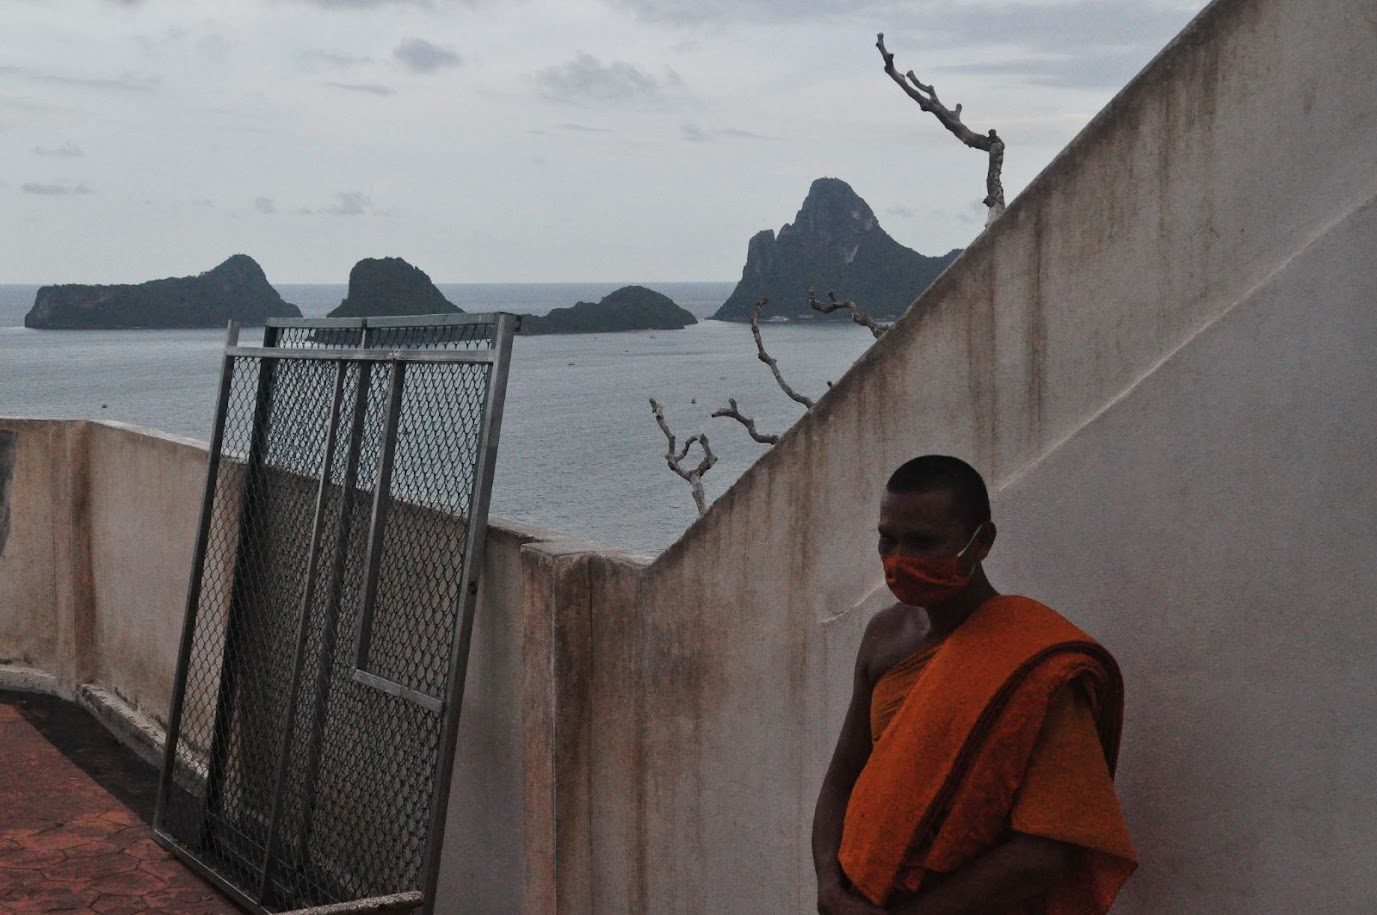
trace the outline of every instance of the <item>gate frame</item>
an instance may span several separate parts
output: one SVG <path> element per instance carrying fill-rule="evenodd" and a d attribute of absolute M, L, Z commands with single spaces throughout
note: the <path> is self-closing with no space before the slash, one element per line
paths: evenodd
<path fill-rule="evenodd" d="M 389 317 L 267 319 L 262 347 L 239 346 L 239 322 L 229 322 L 209 446 L 206 476 L 153 821 L 153 838 L 236 902 L 257 915 L 274 915 L 263 904 L 274 853 L 270 836 L 260 880 L 259 898 L 254 900 L 164 828 L 164 818 L 173 785 L 185 698 L 214 508 L 228 406 L 237 359 L 258 358 L 260 363 L 244 498 L 248 497 L 262 455 L 258 440 L 264 429 L 271 387 L 270 377 L 278 361 L 292 359 L 336 362 L 342 372 L 345 362 L 358 361 L 365 368 L 391 364 L 393 384 L 398 387 L 407 363 L 487 363 L 490 367 L 476 449 L 474 477 L 461 571 L 461 603 L 450 652 L 446 693 L 438 709 L 442 714 L 426 845 L 422 860 L 419 908 L 426 915 L 434 911 L 469 657 L 513 340 L 520 327 L 520 315 L 503 312 Z M 481 323 L 494 325 L 488 347 L 471 349 L 371 348 L 375 329 L 406 327 L 426 328 Z M 304 348 L 278 346 L 282 329 L 359 329 L 359 345 Z M 292 708 L 285 722 L 280 764 L 285 762 L 295 730 L 296 710 Z M 397 436 L 395 409 L 390 409 L 384 421 L 382 447 Z M 390 493 L 378 495 L 391 486 L 380 462 L 374 497 L 390 502 Z M 315 568 L 319 562 L 320 538 L 313 532 L 308 568 Z M 355 413 L 367 399 L 367 371 L 362 373 Z M 304 673 L 299 652 L 291 675 L 294 686 Z M 277 806 L 286 787 L 280 777 L 274 787 L 273 807 Z M 329 484 L 330 461 L 322 461 L 322 486 Z M 236 551 L 242 548 L 244 517 L 241 511 Z M 417 891 L 399 887 L 395 891 L 413 902 Z M 331 439 L 342 417 L 331 416 Z M 207 804 L 215 786 L 207 773 Z M 219 741 L 219 702 L 213 740 Z M 304 601 L 298 626 L 307 625 Z M 352 490 L 352 478 L 340 482 Z M 419 695 L 401 697 L 418 703 Z M 337 395 L 334 412 L 342 408 Z M 362 432 L 351 428 L 351 439 Z M 355 674 L 362 673 L 355 658 Z M 235 619 L 226 619 L 227 631 Z"/>

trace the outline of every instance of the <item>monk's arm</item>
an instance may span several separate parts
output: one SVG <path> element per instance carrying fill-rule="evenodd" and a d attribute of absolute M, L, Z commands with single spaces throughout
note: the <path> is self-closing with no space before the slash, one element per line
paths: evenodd
<path fill-rule="evenodd" d="M 1025 900 L 1036 897 L 1051 887 L 1073 863 L 1076 852 L 1073 846 L 1050 839 L 1016 832 L 1012 838 L 971 861 L 925 890 L 886 909 L 893 915 L 968 915 L 1005 910 Z"/>
<path fill-rule="evenodd" d="M 866 669 L 869 652 L 875 636 L 873 620 L 863 638 L 858 654 L 853 677 L 853 692 L 838 740 L 821 788 L 813 820 L 812 848 L 818 884 L 818 904 L 820 912 L 838 912 L 850 910 L 858 912 L 881 912 L 849 889 L 838 860 L 845 814 L 852 789 L 870 754 L 872 743 L 870 735 L 870 684 Z"/>

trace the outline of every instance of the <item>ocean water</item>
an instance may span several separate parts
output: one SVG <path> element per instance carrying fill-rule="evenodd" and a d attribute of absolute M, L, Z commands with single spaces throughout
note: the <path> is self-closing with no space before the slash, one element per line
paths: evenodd
<path fill-rule="evenodd" d="M 493 515 L 559 530 L 608 545 L 655 553 L 672 543 L 697 515 L 687 485 L 664 466 L 665 441 L 647 403 L 651 395 L 664 403 L 670 425 L 681 439 L 696 431 L 707 432 L 720 461 L 703 480 L 710 499 L 719 494 L 764 452 L 735 421 L 708 416 L 734 396 L 764 431 L 782 432 L 800 416 L 803 408 L 786 398 L 760 363 L 747 325 L 704 320 L 730 293 L 733 283 L 646 283 L 701 317 L 699 324 L 683 330 L 516 338 L 493 495 Z M 0 286 L 0 416 L 113 419 L 201 439 L 208 438 L 224 338 L 222 330 L 38 331 L 21 327 L 38 286 Z M 762 331 L 788 382 L 816 398 L 874 342 L 869 332 L 852 324 L 769 324 Z M 599 284 L 437 284 L 449 299 L 467 311 L 505 310 L 537 314 L 584 299 L 593 301 L 625 283 Z M 345 285 L 281 285 L 279 291 L 309 316 L 322 315 L 344 298 Z M 251 329 L 240 338 L 255 343 Z"/>

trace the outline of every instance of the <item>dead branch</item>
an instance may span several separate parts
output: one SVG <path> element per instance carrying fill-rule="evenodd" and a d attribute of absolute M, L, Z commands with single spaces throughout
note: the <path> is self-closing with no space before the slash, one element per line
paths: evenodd
<path fill-rule="evenodd" d="M 735 419 L 743 425 L 752 439 L 759 443 L 771 445 L 776 444 L 779 440 L 779 436 L 774 434 L 762 433 L 757 430 L 754 420 L 740 413 L 737 401 L 729 398 L 729 406 L 715 411 L 710 415 L 714 417 L 727 417 Z"/>
<path fill-rule="evenodd" d="M 892 325 L 876 322 L 868 313 L 861 309 L 852 301 L 848 299 L 838 301 L 834 292 L 828 291 L 829 303 L 823 303 L 816 298 L 812 290 L 808 292 L 808 303 L 813 309 L 827 315 L 842 309 L 848 310 L 854 323 L 868 328 L 875 339 L 879 339 Z"/>
<path fill-rule="evenodd" d="M 768 354 L 764 345 L 760 329 L 760 319 L 761 311 L 768 302 L 768 297 L 762 297 L 755 303 L 751 323 L 751 328 L 757 347 L 759 360 L 767 364 L 779 386 L 786 395 L 809 410 L 813 408 L 815 404 L 813 400 L 797 392 L 786 383 L 778 367 L 777 361 Z"/>
<path fill-rule="evenodd" d="M 950 110 L 939 100 L 934 86 L 922 83 L 911 70 L 901 76 L 894 65 L 894 55 L 885 48 L 883 33 L 878 33 L 876 45 L 883 57 L 885 71 L 923 111 L 933 114 L 944 127 L 969 147 L 987 152 L 989 159 L 987 175 L 987 194 L 983 202 L 989 209 L 990 221 L 1006 208 L 1001 177 L 1005 145 L 993 128 L 985 136 L 970 130 L 961 120 L 962 105 L 958 104 Z"/>
<path fill-rule="evenodd" d="M 690 484 L 693 497 L 700 516 L 706 513 L 707 503 L 701 480 L 703 475 L 715 465 L 717 458 L 712 451 L 706 434 L 698 433 L 690 436 L 684 443 L 682 449 L 676 450 L 676 438 L 670 429 L 665 419 L 662 405 L 652 397 L 650 403 L 657 422 L 667 440 L 666 462 L 670 469 Z M 686 471 L 682 463 L 695 443 L 703 450 L 703 457 L 695 468 Z"/>

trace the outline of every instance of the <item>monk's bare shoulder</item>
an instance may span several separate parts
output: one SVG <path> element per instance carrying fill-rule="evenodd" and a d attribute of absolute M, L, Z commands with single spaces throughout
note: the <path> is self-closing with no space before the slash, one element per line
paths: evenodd
<path fill-rule="evenodd" d="M 916 608 L 896 602 L 876 613 L 868 623 L 858 651 L 857 666 L 865 675 L 867 681 L 872 685 L 891 667 L 921 648 L 929 630 L 926 614 Z"/>

